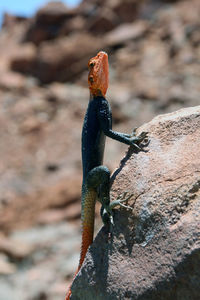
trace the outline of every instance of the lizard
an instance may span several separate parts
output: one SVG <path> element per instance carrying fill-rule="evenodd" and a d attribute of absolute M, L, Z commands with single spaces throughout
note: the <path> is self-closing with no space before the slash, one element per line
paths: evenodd
<path fill-rule="evenodd" d="M 88 84 L 90 92 L 90 99 L 83 123 L 82 136 L 82 161 L 83 175 L 81 201 L 81 212 L 82 234 L 82 239 L 80 257 L 78 268 L 73 278 L 75 278 L 83 263 L 88 248 L 93 242 L 94 223 L 95 203 L 97 198 L 102 205 L 101 214 L 104 223 L 108 222 L 113 223 L 113 216 L 112 209 L 117 205 L 125 206 L 120 202 L 128 200 L 116 199 L 110 203 L 110 172 L 108 168 L 102 165 L 104 152 L 105 140 L 106 136 L 128 145 L 131 145 L 140 150 L 148 143 L 142 143 L 147 137 L 147 133 L 143 132 L 138 136 L 135 135 L 135 131 L 131 134 L 120 133 L 112 130 L 112 118 L 111 109 L 109 104 L 105 97 L 108 88 L 109 72 L 108 56 L 106 52 L 100 51 L 97 55 L 89 60 L 88 65 L 89 70 L 88 79 Z M 71 295 L 71 286 L 68 290 L 65 300 L 69 300 Z"/>

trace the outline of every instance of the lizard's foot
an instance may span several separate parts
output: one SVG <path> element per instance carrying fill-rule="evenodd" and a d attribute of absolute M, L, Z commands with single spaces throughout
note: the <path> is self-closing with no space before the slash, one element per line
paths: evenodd
<path fill-rule="evenodd" d="M 134 127 L 130 136 L 133 137 L 137 136 L 136 135 L 136 132 L 138 128 L 139 127 L 135 127 L 135 129 Z"/>
<path fill-rule="evenodd" d="M 144 152 L 144 147 L 148 146 L 148 145 L 150 141 L 148 137 L 148 132 L 143 132 L 137 136 L 136 135 L 136 129 L 138 128 L 135 128 L 132 133 L 132 135 L 130 139 L 130 145 L 141 151 L 142 149 Z"/>
<path fill-rule="evenodd" d="M 123 135 L 129 138 L 136 137 L 136 133 L 137 127 L 135 127 L 132 131 L 132 133 L 130 134 L 126 134 L 124 133 Z"/>
<path fill-rule="evenodd" d="M 114 200 L 108 205 L 103 204 L 101 211 L 101 216 L 103 221 L 105 225 L 109 226 L 109 232 L 113 232 L 112 231 L 114 224 L 114 222 L 113 217 L 114 213 L 113 209 L 118 205 L 124 208 L 132 210 L 133 208 L 127 205 L 123 204 L 123 202 L 127 202 L 132 196 L 132 194 L 128 196 L 127 195 L 128 192 L 124 192 L 123 194 L 119 196 L 116 200 Z"/>
<path fill-rule="evenodd" d="M 114 208 L 119 205 L 120 206 L 124 208 L 132 210 L 133 208 L 127 205 L 123 204 L 123 202 L 127 202 L 132 196 L 132 195 L 131 193 L 128 197 L 127 194 L 129 192 L 124 192 L 124 193 L 117 198 L 117 199 L 112 201 L 109 206 L 112 211 L 113 209 Z"/>
<path fill-rule="evenodd" d="M 101 217 L 103 221 L 104 225 L 108 225 L 111 226 L 109 225 L 113 226 L 114 225 L 113 218 L 113 212 L 111 206 L 110 208 L 110 204 L 108 205 L 103 204 L 101 208 Z"/>

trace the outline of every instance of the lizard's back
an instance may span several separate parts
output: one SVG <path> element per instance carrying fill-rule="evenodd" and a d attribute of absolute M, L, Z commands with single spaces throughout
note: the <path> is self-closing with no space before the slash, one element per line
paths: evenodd
<path fill-rule="evenodd" d="M 105 136 L 102 130 L 101 129 L 100 123 L 98 119 L 98 112 L 100 108 L 102 101 L 105 101 L 105 98 L 101 97 L 96 97 L 91 101 L 89 102 L 87 111 L 84 120 L 82 132 L 82 153 L 83 175 L 83 180 L 84 180 L 90 170 L 102 164 L 105 144 Z"/>

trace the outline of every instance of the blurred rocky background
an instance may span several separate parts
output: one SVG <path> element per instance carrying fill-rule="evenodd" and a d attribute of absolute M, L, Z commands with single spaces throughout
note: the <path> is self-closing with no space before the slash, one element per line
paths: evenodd
<path fill-rule="evenodd" d="M 149 121 L 156 115 L 200 104 L 200 0 L 194 0 L 141 0 L 83 0 L 80 5 L 72 9 L 59 2 L 51 2 L 38 10 L 32 18 L 11 15 L 5 13 L 0 34 L 0 220 L 0 300 L 60 300 L 64 298 L 64 294 L 78 263 L 80 240 L 80 202 L 81 180 L 81 159 L 80 146 L 82 124 L 89 97 L 87 85 L 87 61 L 100 50 L 108 51 L 110 67 L 110 83 L 107 98 L 111 103 L 114 121 L 113 125 L 114 129 L 123 132 L 131 132 L 133 128 Z M 107 139 L 105 158 L 105 163 L 112 171 L 117 167 L 127 148 L 125 145 Z M 97 206 L 97 229 L 101 224 Z"/>

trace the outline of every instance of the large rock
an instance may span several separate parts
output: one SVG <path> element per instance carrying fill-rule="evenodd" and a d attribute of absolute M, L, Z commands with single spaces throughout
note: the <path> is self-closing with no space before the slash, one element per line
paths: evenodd
<path fill-rule="evenodd" d="M 39 50 L 37 58 L 37 66 L 36 75 L 42 82 L 47 83 L 53 81 L 66 81 L 71 80 L 82 72 L 82 71 L 87 69 L 87 64 L 89 59 L 100 49 L 102 44 L 101 40 L 91 36 L 90 34 L 78 34 L 68 38 L 57 40 L 51 44 L 47 43 L 42 45 Z"/>
<path fill-rule="evenodd" d="M 101 35 L 115 28 L 117 23 L 117 18 L 116 14 L 113 13 L 111 9 L 99 9 L 95 15 L 90 18 L 90 20 L 87 25 L 87 30 L 95 35 L 97 35 L 95 34 Z"/>
<path fill-rule="evenodd" d="M 25 23 L 26 22 L 28 18 L 27 18 L 23 16 L 16 16 L 9 13 L 7 13 L 5 12 L 3 16 L 2 24 L 2 28 L 10 28 L 16 25 L 17 24 L 21 23 Z"/>
<path fill-rule="evenodd" d="M 25 44 L 21 47 L 17 49 L 15 54 L 11 60 L 10 64 L 11 70 L 18 72 L 20 72 L 26 74 L 33 73 L 36 68 L 36 59 L 37 51 L 36 47 L 32 44 L 30 43 L 26 43 L 28 44 Z"/>
<path fill-rule="evenodd" d="M 159 116 L 155 118 L 149 123 L 142 126 L 138 132 L 149 131 L 150 142 L 147 152 L 136 153 L 130 148 L 119 169 L 113 174 L 112 199 L 116 199 L 121 194 L 127 191 L 127 196 L 131 196 L 128 204 L 133 207 L 133 211 L 122 209 L 115 209 L 114 227 L 112 236 L 108 235 L 108 231 L 105 227 L 100 231 L 88 252 L 83 266 L 72 286 L 72 300 L 85 299 L 108 300 L 112 299 L 169 300 L 173 299 L 180 300 L 198 300 L 200 292 L 200 176 L 200 106 L 196 107 L 183 109 L 173 113 Z"/>
<path fill-rule="evenodd" d="M 115 46 L 123 45 L 132 40 L 136 40 L 142 38 L 145 34 L 147 30 L 147 26 L 146 22 L 142 21 L 137 21 L 139 22 L 121 24 L 116 28 L 108 33 L 105 37 L 106 43 L 107 45 L 112 47 Z"/>
<path fill-rule="evenodd" d="M 57 2 L 53 1 L 48 3 L 37 12 L 35 17 L 32 20 L 25 36 L 24 40 L 26 41 L 30 41 L 36 44 L 37 45 L 41 43 L 41 42 L 45 40 L 49 40 L 53 39 L 57 37 L 60 30 L 65 22 L 69 20 L 76 15 L 76 14 L 75 10 L 68 9 L 61 1 Z"/>
<path fill-rule="evenodd" d="M 114 14 L 116 15 L 118 24 L 122 22 L 131 22 L 136 19 L 136 17 L 140 8 L 144 1 L 130 0 L 100 0 L 102 1 L 96 0 L 83 0 L 80 5 L 81 10 L 86 14 L 90 15 L 90 16 L 95 14 L 99 8 L 107 9 L 111 9 Z"/>
<path fill-rule="evenodd" d="M 81 74 L 87 67 L 88 60 L 98 52 L 104 45 L 101 39 L 94 37 L 89 34 L 85 33 L 81 33 L 53 41 L 49 42 L 43 42 L 36 54 L 34 51 L 34 45 L 31 47 L 26 46 L 22 47 L 23 53 L 17 53 L 13 58 L 11 62 L 11 68 L 12 70 L 32 75 L 39 79 L 43 83 L 49 83 L 53 81 L 69 81 L 73 80 L 76 76 Z"/>

